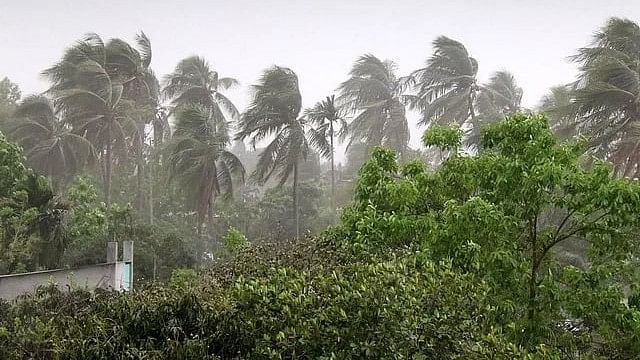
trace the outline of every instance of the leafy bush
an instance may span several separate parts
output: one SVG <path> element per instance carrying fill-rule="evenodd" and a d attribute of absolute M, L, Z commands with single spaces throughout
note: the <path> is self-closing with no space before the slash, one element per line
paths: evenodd
<path fill-rule="evenodd" d="M 227 232 L 223 238 L 223 242 L 226 249 L 232 252 L 242 249 L 249 246 L 249 242 L 242 232 L 237 229 L 232 227 Z"/>

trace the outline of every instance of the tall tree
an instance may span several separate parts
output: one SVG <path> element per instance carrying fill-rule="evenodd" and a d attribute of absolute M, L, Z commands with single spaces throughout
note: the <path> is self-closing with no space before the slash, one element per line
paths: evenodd
<path fill-rule="evenodd" d="M 66 51 L 61 61 L 42 73 L 53 83 L 49 91 L 54 97 L 56 104 L 66 113 L 66 118 L 77 133 L 86 137 L 101 154 L 105 200 L 107 204 L 111 204 L 111 187 L 114 146 L 119 147 L 125 155 L 130 143 L 140 140 L 139 129 L 136 123 L 135 101 L 126 96 L 125 87 L 140 78 L 139 69 L 143 67 L 142 58 L 136 50 L 119 39 L 113 39 L 106 43 L 96 34 L 89 34 Z"/>
<path fill-rule="evenodd" d="M 550 122 L 550 126 L 554 133 L 562 139 L 567 139 L 576 134 L 577 116 L 574 108 L 572 87 L 566 85 L 559 85 L 551 88 L 548 93 L 543 96 L 539 105 L 539 110 L 547 114 Z"/>
<path fill-rule="evenodd" d="M 230 140 L 225 131 L 220 131 L 214 111 L 201 105 L 182 106 L 176 113 L 176 126 L 174 136 L 167 145 L 168 153 L 167 157 L 170 179 L 178 181 L 186 192 L 190 201 L 190 206 L 197 212 L 197 230 L 201 231 L 206 216 L 212 214 L 212 207 L 217 196 L 223 194 L 231 195 L 233 191 L 234 176 L 244 181 L 244 168 L 238 158 L 231 152 L 226 149 L 229 144 Z"/>
<path fill-rule="evenodd" d="M 474 104 L 477 94 L 480 89 L 477 83 L 478 62 L 468 52 L 462 43 L 444 36 L 440 36 L 433 41 L 434 53 L 426 62 L 426 66 L 413 72 L 409 78 L 409 83 L 415 85 L 417 93 L 407 97 L 412 108 L 419 110 L 421 114 L 420 124 L 429 126 L 433 124 L 446 125 L 453 123 L 462 125 L 469 120 L 474 120 L 476 115 Z"/>
<path fill-rule="evenodd" d="M 590 135 L 592 149 L 614 163 L 619 174 L 629 176 L 637 176 L 640 172 L 640 138 L 637 134 L 640 123 L 640 44 L 640 25 L 628 19 L 612 18 L 594 36 L 592 46 L 579 49 L 572 59 L 581 65 L 578 79 L 574 85 L 574 104 L 577 116 L 581 119 L 580 128 Z"/>
<path fill-rule="evenodd" d="M 330 159 L 331 173 L 331 206 L 335 208 L 335 164 L 334 158 L 335 154 L 335 138 L 338 133 L 346 130 L 347 124 L 343 117 L 340 115 L 335 102 L 335 95 L 330 95 L 324 100 L 315 104 L 312 108 L 305 110 L 305 117 L 315 126 L 308 130 L 309 143 L 318 151 L 321 156 Z"/>
<path fill-rule="evenodd" d="M 367 54 L 358 58 L 350 71 L 350 78 L 341 84 L 339 88 L 340 93 L 338 101 L 344 114 L 355 114 L 355 117 L 348 126 L 344 134 L 350 136 L 348 147 L 355 141 L 364 141 L 368 146 L 382 145 L 395 150 L 402 156 L 406 151 L 410 137 L 410 133 L 405 111 L 405 107 L 401 100 L 403 84 L 396 75 L 396 65 L 390 61 L 382 61 L 373 55 Z"/>
<path fill-rule="evenodd" d="M 239 118 L 239 113 L 235 105 L 221 92 L 238 85 L 238 80 L 228 77 L 220 77 L 217 71 L 213 70 L 205 59 L 201 57 L 193 56 L 182 60 L 178 64 L 173 73 L 166 76 L 163 92 L 166 98 L 171 99 L 174 106 L 178 107 L 190 104 L 197 104 L 205 107 L 211 110 L 214 121 L 221 124 L 226 124 Z"/>
<path fill-rule="evenodd" d="M 0 126 L 3 126 L 0 130 L 4 130 L 6 124 L 9 120 L 19 101 L 21 96 L 21 93 L 18 85 L 12 82 L 5 76 L 0 82 Z"/>
<path fill-rule="evenodd" d="M 86 163 L 93 155 L 93 148 L 90 142 L 83 137 L 72 132 L 70 128 L 59 116 L 60 112 L 47 97 L 40 95 L 27 97 L 23 100 L 15 111 L 10 133 L 24 149 L 29 165 L 41 174 L 47 175 L 58 188 L 81 170 Z"/>
<path fill-rule="evenodd" d="M 140 211 L 145 205 L 145 199 L 149 201 L 146 205 L 151 208 L 152 196 L 145 196 L 145 175 L 147 171 L 147 159 L 151 154 L 150 149 L 153 143 L 147 144 L 147 138 L 145 128 L 148 124 L 153 123 L 160 106 L 160 87 L 159 82 L 151 68 L 152 54 L 151 41 L 143 31 L 136 35 L 136 46 L 134 47 L 119 39 L 113 39 L 107 44 L 109 61 L 115 67 L 115 72 L 122 74 L 127 74 L 128 78 L 123 82 L 123 96 L 133 102 L 135 109 L 130 115 L 138 129 L 132 137 L 130 146 L 135 157 L 136 193 L 136 206 Z"/>
<path fill-rule="evenodd" d="M 306 136 L 304 122 L 299 117 L 302 106 L 302 102 L 297 75 L 289 68 L 274 66 L 264 71 L 258 83 L 253 86 L 253 97 L 250 105 L 246 112 L 242 115 L 237 139 L 242 140 L 249 138 L 254 149 L 258 142 L 269 139 L 269 143 L 259 155 L 258 162 L 252 176 L 258 182 L 263 183 L 270 179 L 276 173 L 281 187 L 293 174 L 293 201 L 295 216 L 296 237 L 300 237 L 299 216 L 298 182 L 300 162 L 305 160 L 309 150 L 309 146 Z"/>
<path fill-rule="evenodd" d="M 489 124 L 500 121 L 506 117 L 522 110 L 521 102 L 523 91 L 518 85 L 513 74 L 506 71 L 499 71 L 492 74 L 488 82 L 480 87 L 475 100 L 475 109 L 477 112 L 476 116 L 470 121 L 471 128 L 466 135 L 466 143 L 471 146 L 476 146 L 480 141 L 481 128 Z"/>

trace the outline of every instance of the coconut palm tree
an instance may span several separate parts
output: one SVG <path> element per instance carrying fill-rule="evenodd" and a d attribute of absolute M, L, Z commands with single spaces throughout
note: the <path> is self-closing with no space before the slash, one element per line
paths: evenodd
<path fill-rule="evenodd" d="M 119 73 L 128 74 L 129 78 L 124 83 L 124 96 L 134 102 L 136 110 L 130 114 L 138 128 L 131 141 L 131 148 L 136 160 L 135 166 L 137 198 L 136 203 L 138 210 L 143 209 L 145 202 L 144 180 L 147 167 L 146 157 L 150 156 L 150 148 L 154 143 L 147 144 L 145 126 L 156 121 L 156 117 L 160 104 L 160 87 L 159 82 L 151 68 L 152 54 L 151 42 L 144 32 L 140 32 L 136 37 L 136 48 L 119 39 L 110 40 L 107 44 L 107 54 L 110 61 L 118 67 L 115 71 Z M 147 207 L 151 208 L 152 194 L 149 194 Z"/>
<path fill-rule="evenodd" d="M 218 73 L 211 68 L 209 64 L 203 57 L 193 56 L 182 60 L 178 64 L 173 73 L 166 76 L 164 87 L 162 91 L 166 98 L 172 100 L 172 104 L 176 107 L 192 104 L 198 104 L 211 110 L 216 122 L 221 122 L 228 123 L 239 118 L 239 113 L 235 105 L 221 92 L 238 85 L 238 80 L 228 77 L 220 77 Z"/>
<path fill-rule="evenodd" d="M 58 188 L 67 180 L 83 168 L 87 161 L 94 155 L 91 143 L 81 136 L 72 132 L 69 126 L 59 118 L 60 111 L 56 110 L 50 99 L 42 95 L 28 96 L 20 103 L 14 114 L 14 119 L 11 126 L 11 134 L 24 149 L 29 165 L 39 173 L 48 176 Z"/>
<path fill-rule="evenodd" d="M 405 107 L 400 98 L 403 90 L 403 83 L 396 76 L 396 65 L 390 61 L 382 61 L 373 55 L 367 54 L 358 58 L 350 71 L 350 78 L 341 84 L 339 88 L 340 94 L 338 100 L 341 110 L 345 114 L 354 114 L 355 116 L 344 132 L 345 136 L 351 136 L 347 148 L 355 141 L 363 141 L 370 146 L 381 145 L 396 150 L 402 156 L 406 151 L 410 136 L 408 124 L 405 112 Z"/>
<path fill-rule="evenodd" d="M 245 170 L 240 161 L 235 155 L 226 149 L 229 144 L 230 140 L 225 131 L 221 131 L 214 112 L 209 108 L 196 104 L 178 108 L 176 115 L 176 126 L 174 135 L 167 145 L 167 163 L 169 175 L 169 180 L 179 182 L 187 194 L 190 205 L 197 214 L 197 229 L 200 234 L 206 216 L 212 214 L 212 207 L 217 197 L 222 194 L 231 195 L 233 191 L 234 178 L 238 178 L 244 181 Z"/>
<path fill-rule="evenodd" d="M 493 115 L 499 117 L 503 117 L 516 112 L 521 111 L 521 101 L 523 94 L 523 90 L 518 85 L 512 73 L 505 71 L 499 71 L 492 74 L 488 82 L 481 86 L 477 99 L 477 110 L 479 114 Z"/>
<path fill-rule="evenodd" d="M 433 41 L 434 53 L 426 62 L 426 66 L 413 72 L 408 79 L 409 84 L 414 85 L 417 93 L 411 96 L 406 96 L 411 108 L 419 110 L 421 114 L 420 124 L 429 126 L 433 124 L 448 125 L 453 122 L 461 126 L 470 119 L 474 121 L 476 114 L 474 104 L 478 92 L 480 88 L 477 84 L 478 63 L 468 52 L 462 43 L 444 36 L 440 36 Z"/>
<path fill-rule="evenodd" d="M 135 120 L 136 108 L 133 100 L 125 96 L 125 86 L 137 80 L 137 70 L 140 66 L 131 65 L 141 59 L 130 46 L 124 45 L 121 40 L 115 39 L 106 44 L 97 34 L 90 34 L 65 51 L 61 61 L 42 73 L 53 83 L 49 91 L 54 97 L 54 101 L 65 114 L 65 118 L 72 126 L 75 132 L 86 137 L 101 154 L 105 200 L 107 204 L 111 204 L 111 183 L 114 147 L 119 147 L 125 154 L 128 146 L 139 138 L 139 129 Z"/>
<path fill-rule="evenodd" d="M 498 71 L 491 76 L 488 82 L 480 87 L 476 97 L 474 107 L 477 112 L 469 122 L 471 127 L 467 132 L 465 141 L 470 146 L 477 146 L 480 139 L 481 128 L 487 125 L 501 120 L 505 117 L 516 112 L 522 111 L 521 102 L 523 91 L 517 84 L 514 76 L 510 73 L 506 71 Z"/>
<path fill-rule="evenodd" d="M 573 95 L 572 88 L 567 85 L 559 85 L 551 88 L 548 93 L 543 96 L 538 107 L 539 111 L 546 113 L 549 118 L 551 128 L 557 136 L 564 140 L 572 137 L 577 134 L 577 120 L 576 113 L 573 102 Z"/>
<path fill-rule="evenodd" d="M 312 108 L 305 110 L 304 115 L 307 120 L 314 126 L 308 130 L 308 136 L 310 144 L 318 151 L 321 156 L 330 159 L 331 173 L 331 182 L 332 206 L 335 206 L 335 165 L 334 161 L 335 151 L 335 136 L 347 129 L 347 124 L 343 117 L 341 117 L 335 102 L 335 95 L 330 95 L 324 100 L 315 104 Z"/>
<path fill-rule="evenodd" d="M 637 176 L 640 172 L 640 139 L 637 134 L 640 124 L 640 26 L 631 20 L 616 18 L 611 18 L 603 28 L 595 34 L 592 45 L 579 50 L 571 59 L 580 64 L 580 72 L 573 91 L 576 114 L 580 119 L 580 129 L 590 135 L 592 148 L 615 164 L 619 174 L 627 176 Z"/>
<path fill-rule="evenodd" d="M 42 266 L 46 268 L 56 268 L 60 266 L 60 260 L 69 240 L 66 228 L 66 219 L 71 209 L 71 204 L 56 195 L 48 182 L 41 176 L 32 173 L 27 175 L 25 180 L 21 187 L 27 195 L 25 207 L 37 209 L 37 215 L 32 221 L 27 230 L 30 234 L 37 234 L 40 240 L 34 255 L 38 266 Z"/>
<path fill-rule="evenodd" d="M 299 237 L 299 213 L 298 182 L 300 162 L 305 161 L 309 150 L 309 146 L 306 136 L 304 122 L 299 117 L 302 106 L 302 101 L 299 89 L 297 75 L 290 69 L 278 66 L 274 66 L 264 71 L 257 85 L 253 85 L 253 97 L 250 105 L 241 118 L 237 140 L 243 140 L 249 138 L 254 150 L 258 142 L 269 139 L 269 143 L 259 155 L 257 164 L 252 176 L 257 181 L 263 184 L 276 174 L 279 179 L 279 187 L 283 184 L 293 175 L 292 194 L 295 216 L 296 237 Z"/>

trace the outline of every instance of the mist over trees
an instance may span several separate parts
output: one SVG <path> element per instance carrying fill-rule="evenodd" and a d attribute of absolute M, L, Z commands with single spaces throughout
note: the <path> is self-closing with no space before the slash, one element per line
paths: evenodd
<path fill-rule="evenodd" d="M 335 91 L 320 99 L 305 99 L 298 85 L 306 80 L 284 64 L 273 65 L 247 86 L 215 69 L 215 60 L 192 55 L 178 62 L 171 74 L 159 75 L 152 70 L 153 39 L 141 31 L 132 42 L 90 33 L 69 46 L 58 61 L 41 72 L 49 87 L 37 94 L 26 95 L 6 76 L 0 82 L 0 275 L 100 263 L 108 241 L 134 240 L 137 290 L 124 294 L 59 290 L 50 285 L 13 303 L 0 303 L 0 359 L 124 358 L 239 359 L 431 359 L 632 359 L 640 356 L 640 285 L 639 260 L 640 162 L 640 25 L 630 19 L 610 18 L 593 36 L 591 44 L 566 53 L 579 69 L 576 81 L 552 87 L 533 110 L 522 106 L 523 89 L 506 64 L 484 80 L 477 76 L 483 60 L 472 55 L 460 40 L 437 36 L 420 69 L 401 75 L 395 62 L 366 53 L 356 58 Z M 247 108 L 239 109 L 226 94 L 237 86 L 251 94 Z M 416 128 L 423 132 L 421 148 L 412 149 L 408 142 Z M 339 145 L 345 145 L 344 161 L 337 162 Z M 417 114 L 418 124 L 410 124 L 410 114 Z"/>

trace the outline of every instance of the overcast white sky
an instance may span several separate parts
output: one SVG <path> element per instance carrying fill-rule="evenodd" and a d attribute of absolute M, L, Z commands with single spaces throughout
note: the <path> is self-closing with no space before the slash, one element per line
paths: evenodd
<path fill-rule="evenodd" d="M 64 49 L 87 32 L 96 32 L 104 38 L 117 37 L 132 40 L 140 29 L 151 38 L 154 54 L 152 66 L 160 76 L 171 71 L 180 59 L 193 54 L 204 56 L 221 75 L 236 77 L 243 86 L 229 94 L 241 110 L 247 104 L 249 84 L 254 83 L 263 69 L 273 64 L 290 67 L 298 74 L 305 106 L 309 106 L 333 92 L 340 82 L 344 81 L 353 62 L 360 54 L 368 53 L 397 62 L 401 76 L 420 67 L 431 53 L 431 41 L 439 35 L 445 35 L 462 42 L 479 63 L 479 79 L 484 82 L 492 71 L 505 69 L 511 71 L 524 89 L 523 105 L 533 107 L 550 86 L 572 81 L 576 68 L 565 60 L 575 49 L 588 43 L 592 34 L 611 16 L 626 17 L 640 22 L 640 0 L 498 0 L 492 1 L 428 0 L 110 0 L 0 0 L 0 77 L 7 76 L 21 87 L 24 94 L 42 91 L 46 85 L 38 76 L 41 71 L 59 59 Z M 414 130 L 414 146 L 420 133 Z"/>

